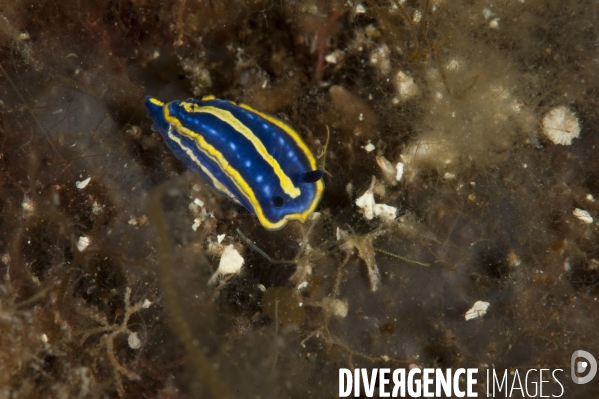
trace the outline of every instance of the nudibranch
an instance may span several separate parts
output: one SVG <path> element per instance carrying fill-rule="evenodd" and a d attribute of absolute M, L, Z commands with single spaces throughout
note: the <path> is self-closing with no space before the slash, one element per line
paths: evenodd
<path fill-rule="evenodd" d="M 206 96 L 199 100 L 191 99 L 166 103 L 147 95 L 145 103 L 149 116 L 153 121 L 152 129 L 159 132 L 167 145 L 186 166 L 200 175 L 205 182 L 221 194 L 230 198 L 257 216 L 261 224 L 270 231 L 280 229 L 290 220 L 304 221 L 316 208 L 322 196 L 324 188 L 323 178 L 324 170 L 318 169 L 314 155 L 298 133 L 286 123 L 277 118 L 257 110 L 245 104 L 216 99 L 214 96 Z"/>

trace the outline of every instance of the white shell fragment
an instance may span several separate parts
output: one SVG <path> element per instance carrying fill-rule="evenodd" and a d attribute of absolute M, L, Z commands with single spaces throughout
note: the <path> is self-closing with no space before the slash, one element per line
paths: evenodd
<path fill-rule="evenodd" d="M 128 337 L 128 344 L 131 349 L 139 349 L 141 346 L 141 341 L 138 336 L 136 332 L 132 332 L 134 333 L 130 333 Z"/>
<path fill-rule="evenodd" d="M 476 301 L 472 307 L 472 308 L 467 311 L 465 315 L 465 320 L 467 321 L 473 319 L 475 319 L 481 317 L 486 314 L 490 304 L 489 302 L 481 301 Z"/>
<path fill-rule="evenodd" d="M 90 244 L 91 243 L 91 239 L 90 238 L 85 236 L 81 236 L 78 241 L 76 245 L 79 251 L 81 252 L 85 250 Z"/>
<path fill-rule="evenodd" d="M 208 284 L 214 284 L 219 277 L 229 274 L 235 274 L 239 273 L 244 263 L 244 259 L 235 248 L 231 243 L 224 250 L 222 254 L 218 268 L 208 281 Z"/>
<path fill-rule="evenodd" d="M 356 199 L 356 205 L 362 209 L 363 216 L 368 220 L 372 220 L 376 216 L 388 221 L 393 221 L 397 215 L 397 208 L 395 207 L 383 204 L 376 204 L 375 201 L 373 192 L 376 181 L 374 176 L 370 187 L 363 195 Z"/>
<path fill-rule="evenodd" d="M 401 181 L 402 177 L 403 177 L 405 165 L 401 162 L 398 162 L 396 166 L 396 175 L 395 177 L 396 181 Z"/>
<path fill-rule="evenodd" d="M 367 145 L 363 147 L 367 152 L 371 152 L 376 148 L 372 143 L 368 143 Z"/>
<path fill-rule="evenodd" d="M 418 95 L 419 91 L 418 87 L 415 83 L 412 77 L 408 76 L 402 71 L 398 71 L 393 80 L 393 83 L 400 98 L 404 101 L 408 100 Z"/>
<path fill-rule="evenodd" d="M 588 211 L 577 208 L 575 208 L 572 213 L 576 217 L 582 221 L 587 224 L 591 224 L 594 220 Z"/>
<path fill-rule="evenodd" d="M 548 112 L 543 118 L 542 122 L 544 134 L 553 142 L 556 144 L 565 145 L 571 145 L 572 140 L 579 137 L 580 133 L 580 127 L 578 119 L 574 113 L 564 106 L 559 106 Z"/>
<path fill-rule="evenodd" d="M 201 219 L 199 218 L 195 218 L 192 227 L 193 231 L 197 231 L 197 230 L 201 224 Z"/>
<path fill-rule="evenodd" d="M 226 236 L 226 234 L 220 234 L 222 235 L 217 235 L 217 241 L 220 245 Z"/>
<path fill-rule="evenodd" d="M 397 216 L 397 208 L 395 207 L 383 204 L 375 204 L 374 209 L 374 215 L 383 219 L 387 221 L 393 221 Z"/>
<path fill-rule="evenodd" d="M 75 184 L 78 189 L 82 189 L 86 187 L 89 183 L 91 181 L 91 177 L 88 177 L 88 178 L 81 181 L 77 181 Z"/>
<path fill-rule="evenodd" d="M 375 202 L 373 193 L 371 189 L 369 189 L 361 196 L 356 200 L 356 205 L 361 208 L 364 216 L 368 221 L 374 218 L 374 210 Z"/>

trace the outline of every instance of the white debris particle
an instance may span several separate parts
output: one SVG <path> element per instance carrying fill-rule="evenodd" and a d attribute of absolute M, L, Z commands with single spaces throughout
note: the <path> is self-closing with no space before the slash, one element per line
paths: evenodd
<path fill-rule="evenodd" d="M 484 9 L 483 7 L 483 11 L 482 11 L 485 18 L 485 19 L 489 19 L 490 17 L 494 15 L 494 12 L 490 10 L 491 9 L 485 7 Z"/>
<path fill-rule="evenodd" d="M 141 346 L 141 342 L 136 332 L 133 332 L 129 334 L 128 339 L 128 344 L 130 348 L 135 349 L 139 349 Z"/>
<path fill-rule="evenodd" d="M 197 230 L 201 224 L 201 219 L 199 218 L 195 218 L 193 223 L 192 228 L 194 231 L 198 231 Z"/>
<path fill-rule="evenodd" d="M 303 282 L 297 286 L 297 289 L 300 290 L 306 288 L 308 286 L 308 282 L 306 281 Z"/>
<path fill-rule="evenodd" d="M 362 209 L 363 216 L 368 220 L 372 219 L 376 216 L 381 218 L 387 221 L 391 221 L 395 219 L 397 215 L 397 208 L 383 204 L 376 204 L 375 201 L 373 192 L 376 182 L 376 178 L 373 177 L 370 187 L 363 195 L 356 199 L 356 205 Z M 341 231 L 339 231 L 339 237 L 341 237 Z"/>
<path fill-rule="evenodd" d="M 589 213 L 588 211 L 577 208 L 575 208 L 572 213 L 576 217 L 582 221 L 587 224 L 589 224 L 593 223 L 593 219 Z"/>
<path fill-rule="evenodd" d="M 397 208 L 395 207 L 383 204 L 375 204 L 374 207 L 374 215 L 383 219 L 387 221 L 393 221 L 397 216 Z"/>
<path fill-rule="evenodd" d="M 413 15 L 413 21 L 414 23 L 418 23 L 420 22 L 422 17 L 422 13 L 418 10 L 416 10 Z"/>
<path fill-rule="evenodd" d="M 0 261 L 2 261 L 5 265 L 9 266 L 10 264 L 11 256 L 7 253 L 0 255 Z"/>
<path fill-rule="evenodd" d="M 374 210 L 375 202 L 373 193 L 371 188 L 360 197 L 355 202 L 358 207 L 362 209 L 364 217 L 368 220 L 374 219 Z"/>
<path fill-rule="evenodd" d="M 404 171 L 405 166 L 403 162 L 400 162 L 396 164 L 396 175 L 395 177 L 396 181 L 401 181 L 402 177 L 403 177 Z"/>
<path fill-rule="evenodd" d="M 371 152 L 376 148 L 372 143 L 368 143 L 367 145 L 363 147 L 367 152 Z"/>
<path fill-rule="evenodd" d="M 91 181 L 91 177 L 88 177 L 88 178 L 81 181 L 77 181 L 75 184 L 78 189 L 82 189 L 86 187 L 89 183 Z"/>
<path fill-rule="evenodd" d="M 217 241 L 219 244 L 222 243 L 222 242 L 226 236 L 226 234 L 220 234 L 222 235 L 217 235 Z"/>
<path fill-rule="evenodd" d="M 522 262 L 515 252 L 512 249 L 508 254 L 507 258 L 509 266 L 516 267 L 521 266 Z"/>
<path fill-rule="evenodd" d="M 203 207 L 204 206 L 204 202 L 198 198 L 195 198 L 193 202 L 200 207 Z"/>
<path fill-rule="evenodd" d="M 457 71 L 458 70 L 462 67 L 462 63 L 460 60 L 456 59 L 452 59 L 448 61 L 445 66 L 445 69 L 453 71 Z"/>
<path fill-rule="evenodd" d="M 33 201 L 30 199 L 31 198 L 25 197 L 22 204 L 22 208 L 23 210 L 24 216 L 26 216 L 34 212 L 35 208 Z"/>
<path fill-rule="evenodd" d="M 45 343 L 48 343 L 48 338 L 46 334 L 41 334 L 40 336 L 40 340 Z"/>
<path fill-rule="evenodd" d="M 349 236 L 348 232 L 342 229 L 338 228 L 337 227 L 336 233 L 336 237 L 337 241 L 342 240 L 344 240 L 349 237 Z"/>
<path fill-rule="evenodd" d="M 321 212 L 314 212 L 308 216 L 308 220 L 312 220 L 310 221 L 317 220 L 322 215 Z"/>
<path fill-rule="evenodd" d="M 91 239 L 89 237 L 85 236 L 81 236 L 78 241 L 76 245 L 79 251 L 81 252 L 85 250 L 90 244 L 91 243 Z"/>
<path fill-rule="evenodd" d="M 323 307 L 325 311 L 330 315 L 341 319 L 346 317 L 348 313 L 348 307 L 349 309 L 348 303 L 339 299 L 332 299 L 329 297 L 325 297 L 322 301 Z"/>
<path fill-rule="evenodd" d="M 149 222 L 147 216 L 143 215 L 139 216 L 140 217 L 131 216 L 128 222 L 129 225 L 136 226 L 138 225 L 143 226 L 147 224 Z"/>
<path fill-rule="evenodd" d="M 382 45 L 376 48 L 371 52 L 369 61 L 370 65 L 374 67 L 384 76 L 388 76 L 391 72 L 392 67 L 390 59 L 390 49 L 384 42 Z"/>
<path fill-rule="evenodd" d="M 344 52 L 340 50 L 336 50 L 326 56 L 325 57 L 325 61 L 328 63 L 332 64 L 336 64 L 342 61 L 344 57 Z"/>
<path fill-rule="evenodd" d="M 366 13 L 366 10 L 364 6 L 360 3 L 358 3 L 355 8 L 355 13 L 358 14 L 362 14 Z"/>
<path fill-rule="evenodd" d="M 142 305 L 142 308 L 146 309 L 150 307 L 152 304 L 151 300 L 145 299 Z"/>
<path fill-rule="evenodd" d="M 595 202 L 594 196 L 591 194 L 587 194 L 586 199 L 591 202 Z"/>
<path fill-rule="evenodd" d="M 444 178 L 448 180 L 453 179 L 457 178 L 455 177 L 457 176 L 453 173 L 447 172 L 444 174 Z"/>
<path fill-rule="evenodd" d="M 376 28 L 374 24 L 369 24 L 364 28 L 364 32 L 368 38 L 372 39 L 376 39 L 380 37 L 381 37 L 381 32 Z"/>
<path fill-rule="evenodd" d="M 413 78 L 407 75 L 402 71 L 398 71 L 393 80 L 393 83 L 395 87 L 397 92 L 402 100 L 405 101 L 416 96 L 419 92 L 418 86 L 414 82 Z"/>
<path fill-rule="evenodd" d="M 266 287 L 262 284 L 257 284 L 257 287 L 261 292 L 265 292 L 266 291 Z"/>
<path fill-rule="evenodd" d="M 92 213 L 95 215 L 100 214 L 98 213 L 102 212 L 102 206 L 95 201 L 94 202 L 92 206 Z"/>
<path fill-rule="evenodd" d="M 489 308 L 490 304 L 489 302 L 482 301 L 478 301 L 476 302 L 475 302 L 471 309 L 468 310 L 465 315 L 465 319 L 466 321 L 480 317 L 481 317 L 487 313 L 487 309 Z"/>
<path fill-rule="evenodd" d="M 578 119 L 574 113 L 564 106 L 559 106 L 548 112 L 543 118 L 542 122 L 544 134 L 553 142 L 556 144 L 565 145 L 571 145 L 572 140 L 579 137 L 580 133 L 580 127 Z"/>
<path fill-rule="evenodd" d="M 564 266 L 564 271 L 566 272 L 570 272 L 571 270 L 571 265 L 569 261 L 570 260 L 566 260 L 564 263 L 563 268 Z"/>
<path fill-rule="evenodd" d="M 500 18 L 495 18 L 489 22 L 489 27 L 493 29 L 499 29 L 499 24 Z"/>
<path fill-rule="evenodd" d="M 241 269 L 244 263 L 244 259 L 235 248 L 231 243 L 224 250 L 221 257 L 217 271 L 211 277 L 208 282 L 210 285 L 215 283 L 219 276 L 223 276 L 229 274 L 237 274 Z"/>

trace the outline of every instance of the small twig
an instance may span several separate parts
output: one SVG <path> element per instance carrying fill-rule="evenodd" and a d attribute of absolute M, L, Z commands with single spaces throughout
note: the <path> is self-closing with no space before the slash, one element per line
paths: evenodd
<path fill-rule="evenodd" d="M 374 248 L 375 252 L 381 253 L 404 261 L 408 263 L 416 264 L 422 266 L 429 267 L 431 263 L 427 263 L 421 262 L 407 258 L 384 250 L 376 248 Z"/>
<path fill-rule="evenodd" d="M 297 262 L 303 253 L 309 237 L 318 219 L 319 218 L 314 218 L 314 219 L 301 241 L 299 250 L 296 255 L 293 261 L 293 263 L 297 263 Z"/>
<path fill-rule="evenodd" d="M 331 177 L 333 177 L 333 175 L 327 171 L 325 167 L 326 161 L 326 156 L 329 142 L 330 138 L 330 131 L 328 125 L 325 125 L 325 126 L 327 130 L 327 139 L 325 143 L 324 147 L 320 155 L 316 156 L 319 160 L 322 158 L 321 164 L 320 168 L 324 170 L 326 174 L 330 176 Z"/>
<path fill-rule="evenodd" d="M 60 153 L 57 150 L 54 144 L 48 135 L 46 130 L 45 130 L 33 111 L 28 107 L 29 112 L 39 128 L 44 135 L 45 138 L 51 148 L 54 152 L 60 159 L 64 161 L 64 159 Z M 18 96 L 23 103 L 24 106 L 27 106 L 27 102 L 20 92 L 17 87 L 1 64 L 0 67 L 0 71 L 4 76 Z"/>
<path fill-rule="evenodd" d="M 336 298 L 338 293 L 338 291 L 341 281 L 342 271 L 343 269 L 347 264 L 349 260 L 353 253 L 353 251 L 347 251 L 345 259 L 343 261 L 339 267 L 336 275 L 334 284 L 331 293 L 332 298 Z"/>
<path fill-rule="evenodd" d="M 275 314 L 274 312 L 275 318 L 275 358 L 271 368 L 271 372 L 274 372 L 275 367 L 277 363 L 278 357 L 278 344 L 276 338 L 278 335 L 279 322 L 278 315 L 279 304 L 280 300 L 279 299 L 275 299 Z"/>
<path fill-rule="evenodd" d="M 200 380 L 206 387 L 213 397 L 224 398 L 234 398 L 228 386 L 222 381 L 214 369 L 208 356 L 201 350 L 202 346 L 198 342 L 185 318 L 182 306 L 179 301 L 178 294 L 175 283 L 174 270 L 166 218 L 162 209 L 161 195 L 173 182 L 166 182 L 151 191 L 146 198 L 146 207 L 150 219 L 154 224 L 157 233 L 158 243 L 158 257 L 161 267 L 163 287 L 163 296 L 170 312 L 171 319 L 171 326 L 176 334 L 183 344 L 186 351 L 197 370 Z"/>
<path fill-rule="evenodd" d="M 271 263 L 276 264 L 295 264 L 298 262 L 295 260 L 291 261 L 287 260 L 276 260 L 272 258 L 262 250 L 256 245 L 237 228 L 236 231 L 240 236 L 253 250 L 261 255 Z"/>
<path fill-rule="evenodd" d="M 19 308 L 29 304 L 36 301 L 37 300 L 46 296 L 46 294 L 54 287 L 48 286 L 27 299 L 21 302 L 15 304 L 14 308 Z"/>

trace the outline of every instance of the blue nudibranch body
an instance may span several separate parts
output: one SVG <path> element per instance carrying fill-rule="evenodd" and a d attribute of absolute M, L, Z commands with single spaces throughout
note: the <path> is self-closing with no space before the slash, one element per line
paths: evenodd
<path fill-rule="evenodd" d="M 159 132 L 172 152 L 191 169 L 200 175 L 204 181 L 220 193 L 234 200 L 256 215 L 263 226 L 270 230 L 280 229 L 290 220 L 304 221 L 314 211 L 320 200 L 324 189 L 322 178 L 323 170 L 318 170 L 315 158 L 306 144 L 295 130 L 281 120 L 252 108 L 245 104 L 238 104 L 208 96 L 198 100 L 174 101 L 165 103 L 147 95 L 145 103 L 149 116 L 153 121 L 152 129 Z"/>

